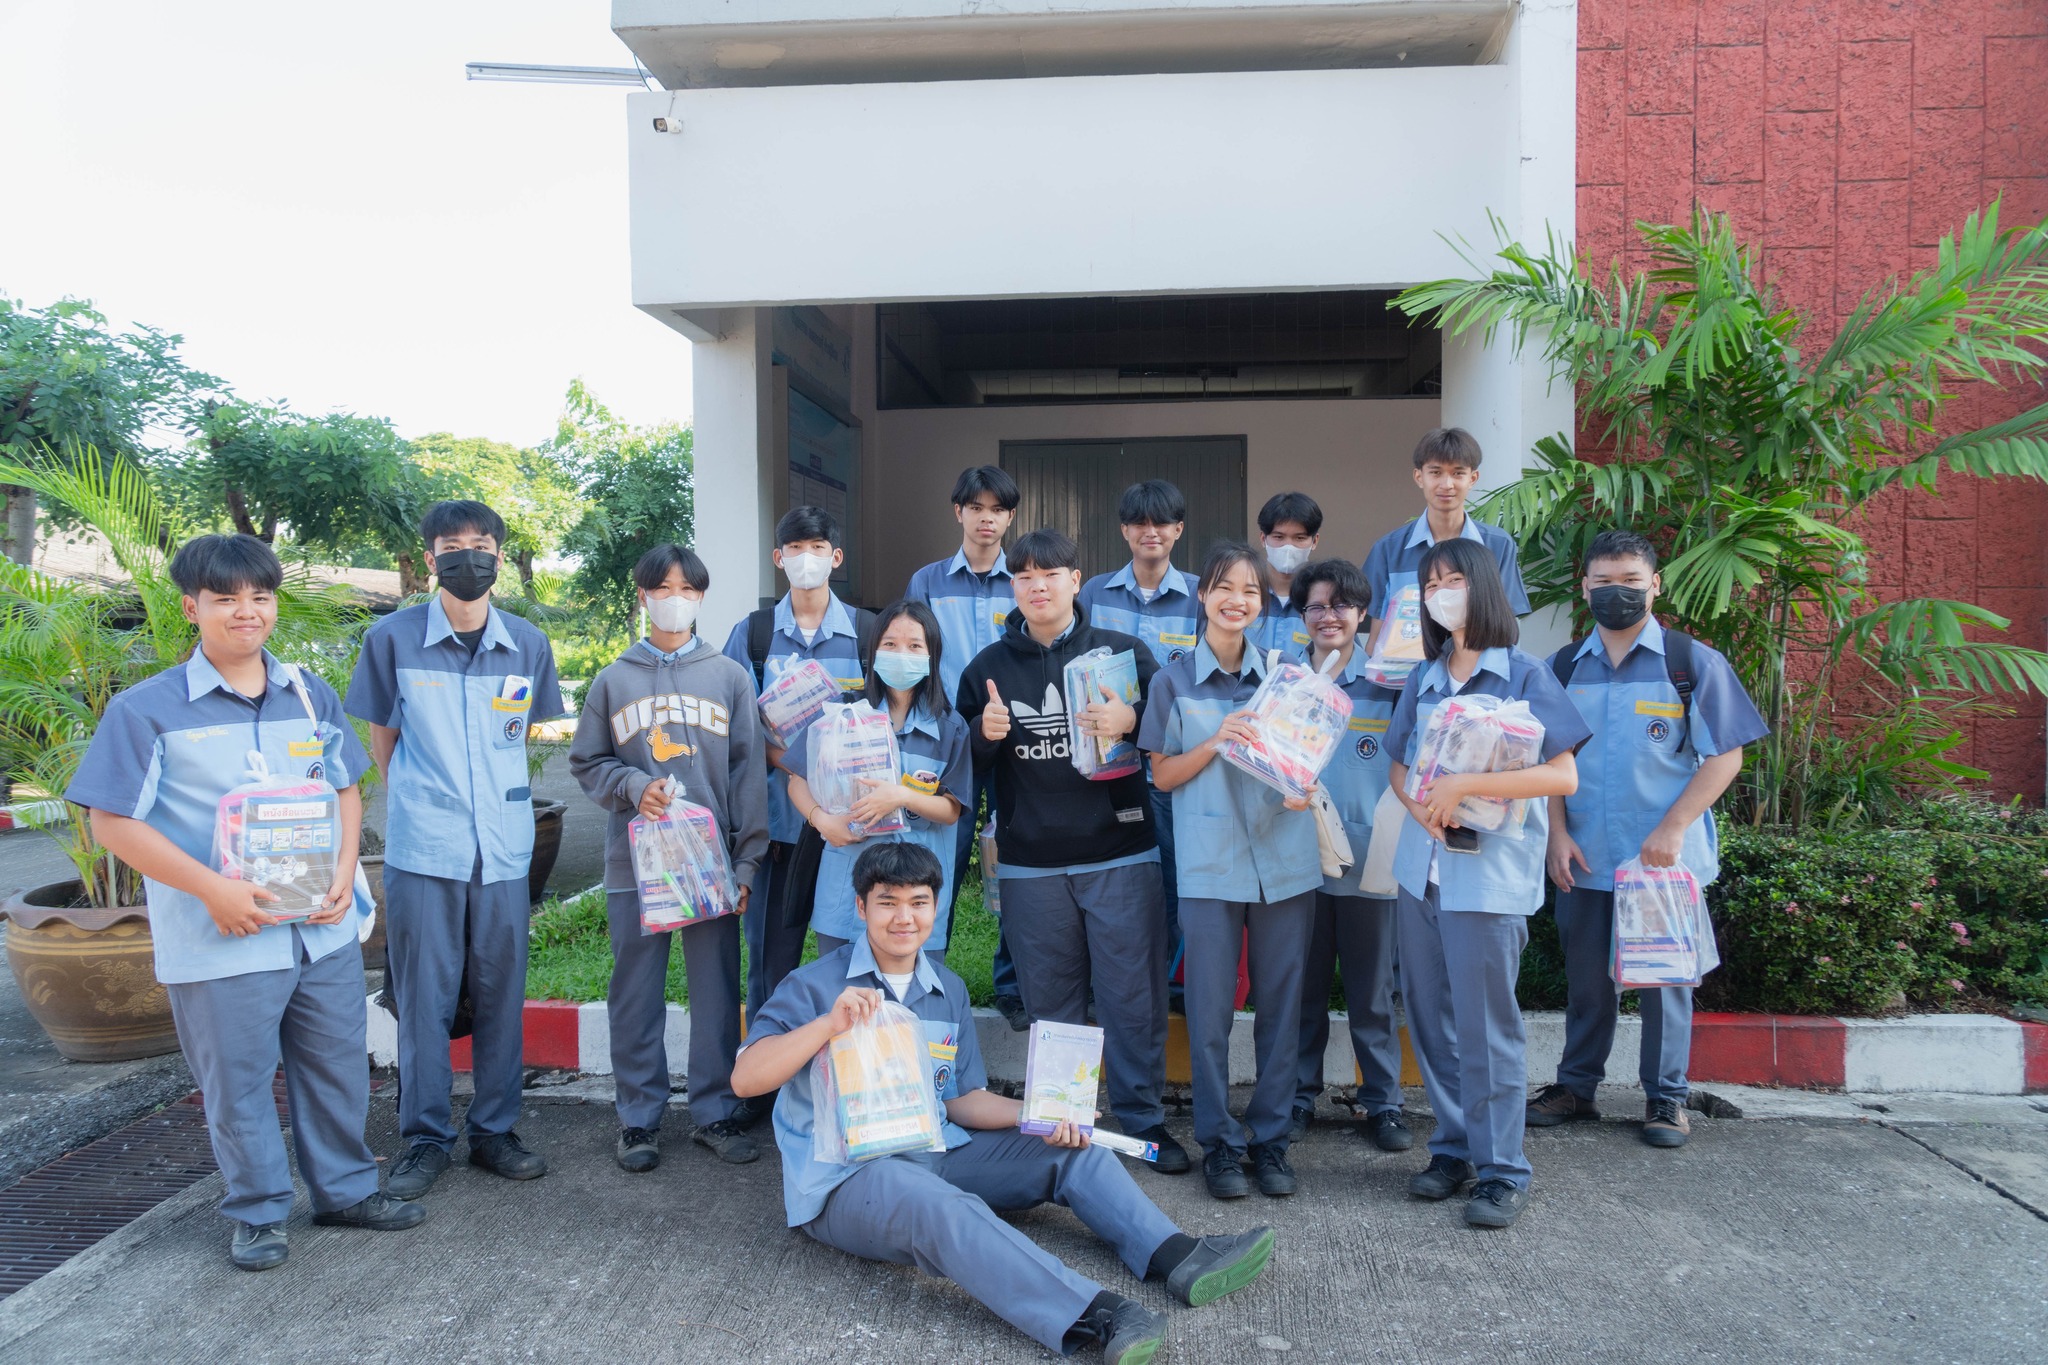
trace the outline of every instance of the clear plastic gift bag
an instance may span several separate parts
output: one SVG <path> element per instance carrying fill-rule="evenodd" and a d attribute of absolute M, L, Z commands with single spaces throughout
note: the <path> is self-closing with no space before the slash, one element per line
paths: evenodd
<path fill-rule="evenodd" d="M 1696 985 L 1721 962 L 1698 878 L 1681 863 L 1665 868 L 1650 868 L 1632 858 L 1616 867 L 1613 898 L 1614 928 L 1611 974 L 1619 987 L 1637 989 Z"/>
<path fill-rule="evenodd" d="M 342 831 L 338 794 L 333 786 L 321 778 L 272 776 L 261 751 L 248 750 L 245 780 L 220 798 L 217 807 L 213 845 L 214 864 L 227 877 L 248 882 L 276 896 L 275 902 L 259 902 L 261 908 L 281 921 L 303 920 L 318 912 L 336 874 Z"/>
<path fill-rule="evenodd" d="M 1103 701 L 1103 688 L 1135 708 L 1141 696 L 1134 654 L 1129 650 L 1113 653 L 1106 647 L 1097 647 L 1067 662 L 1063 673 L 1070 725 L 1070 760 L 1077 771 L 1091 780 L 1103 781 L 1127 776 L 1138 771 L 1141 757 L 1131 735 L 1108 739 L 1083 733 L 1080 722 L 1081 712 L 1089 705 Z"/>
<path fill-rule="evenodd" d="M 827 703 L 809 730 L 805 776 L 813 795 L 828 812 L 845 816 L 867 791 L 861 779 L 893 784 L 901 781 L 900 753 L 889 716 L 863 699 L 852 703 Z M 899 808 L 873 824 L 851 823 L 849 829 L 856 838 L 900 832 L 908 827 Z"/>
<path fill-rule="evenodd" d="M 1525 702 L 1476 693 L 1450 698 L 1434 709 L 1418 744 L 1416 763 L 1409 770 L 1405 791 L 1414 801 L 1425 802 L 1434 780 L 1441 775 L 1517 771 L 1540 763 L 1544 730 Z M 1475 795 L 1466 797 L 1454 810 L 1455 822 L 1463 827 L 1507 838 L 1522 839 L 1529 801 Z"/>
<path fill-rule="evenodd" d="M 813 1058 L 811 1071 L 814 1115 L 813 1154 L 816 1159 L 837 1164 L 852 1164 L 903 1152 L 944 1150 L 943 1123 L 925 1032 L 919 1018 L 899 1004 L 884 1001 L 869 1020 L 835 1038 Z"/>
<path fill-rule="evenodd" d="M 1218 751 L 1225 760 L 1290 798 L 1305 798 L 1329 762 L 1347 728 L 1352 710 L 1351 699 L 1328 678 L 1295 661 L 1270 662 L 1267 675 L 1248 704 L 1259 737 L 1254 743 L 1228 742 Z"/>
<path fill-rule="evenodd" d="M 636 816 L 628 825 L 629 844 L 639 890 L 641 928 L 644 934 L 660 933 L 738 912 L 738 893 L 714 814 L 709 808 L 674 798 L 662 818 Z"/>
<path fill-rule="evenodd" d="M 837 684 L 821 663 L 814 659 L 804 659 L 769 682 L 757 699 L 760 715 L 775 746 L 784 750 L 794 745 L 811 723 L 821 715 L 825 705 L 836 701 L 841 694 Z"/>
<path fill-rule="evenodd" d="M 1382 617 L 1376 624 L 1368 657 L 1361 669 L 1363 676 L 1378 685 L 1398 690 L 1410 674 L 1425 658 L 1422 637 L 1422 600 L 1420 586 L 1410 583 L 1395 590 Z"/>

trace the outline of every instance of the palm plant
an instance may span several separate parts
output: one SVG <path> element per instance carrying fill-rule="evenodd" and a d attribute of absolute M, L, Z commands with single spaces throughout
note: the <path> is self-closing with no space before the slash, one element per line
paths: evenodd
<path fill-rule="evenodd" d="M 30 821 L 52 833 L 73 863 L 91 906 L 110 907 L 140 903 L 140 878 L 95 842 L 85 812 L 61 803 L 110 701 L 119 691 L 186 659 L 196 639 L 168 570 L 171 555 L 162 508 L 144 472 L 127 460 L 105 459 L 92 447 L 72 447 L 61 455 L 45 446 L 0 456 L 0 483 L 29 489 L 69 508 L 104 540 L 127 581 L 116 588 L 60 580 L 23 565 L 0 563 L 0 751 L 17 778 L 47 795 L 25 807 Z M 315 586 L 300 572 L 289 577 L 279 596 L 278 626 L 269 644 L 273 652 L 333 680 L 346 677 L 362 617 L 339 588 Z"/>
<path fill-rule="evenodd" d="M 1958 384 L 2037 378 L 2048 364 L 2037 347 L 2048 330 L 2048 225 L 2001 231 L 1996 202 L 1940 245 L 1936 262 L 1903 283 L 1891 278 L 1867 291 L 1832 340 L 1822 345 L 1811 322 L 1780 303 L 1724 217 L 1697 212 L 1688 227 L 1637 224 L 1654 268 L 1630 279 L 1614 268 L 1604 283 L 1554 234 L 1540 255 L 1505 237 L 1490 270 L 1466 254 L 1478 277 L 1434 281 L 1405 290 L 1394 306 L 1455 333 L 1509 329 L 1515 347 L 1538 346 L 1558 379 L 1575 387 L 1581 421 L 1602 448 L 1581 458 L 1565 432 L 1537 442 L 1533 468 L 1483 504 L 1519 540 L 1537 606 L 1576 604 L 1581 555 L 1599 530 L 1620 525 L 1647 534 L 1665 555 L 1663 608 L 1681 625 L 1729 655 L 1772 726 L 1738 788 L 1738 806 L 1758 823 L 1872 817 L 1901 792 L 1985 775 L 1946 756 L 1960 741 L 1956 720 L 1994 705 L 1987 696 L 2048 689 L 2048 654 L 1982 636 L 2005 630 L 2008 620 L 1971 603 L 1926 597 L 1880 603 L 1870 591 L 1859 513 L 1888 489 L 1934 490 L 1938 474 L 2048 479 L 2048 404 L 1979 430 L 1937 439 L 1937 417 Z"/>

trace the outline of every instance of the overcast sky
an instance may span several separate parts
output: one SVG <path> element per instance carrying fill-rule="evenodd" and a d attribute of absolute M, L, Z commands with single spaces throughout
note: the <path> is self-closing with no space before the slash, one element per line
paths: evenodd
<path fill-rule="evenodd" d="M 611 88 L 466 82 L 462 64 L 470 59 L 625 66 L 632 60 L 608 29 L 609 0 L 355 0 L 338 6 L 234 0 L 0 0 L 0 135 L 6 143 L 6 209 L 0 212 L 0 293 L 40 306 L 67 294 L 91 299 L 117 322 L 143 322 L 185 335 L 187 359 L 253 397 L 284 399 L 305 413 L 340 409 L 389 417 L 406 436 L 442 429 L 529 444 L 548 436 L 567 381 L 579 374 L 614 408 L 636 423 L 690 416 L 688 343 L 629 306 L 624 90 Z"/>

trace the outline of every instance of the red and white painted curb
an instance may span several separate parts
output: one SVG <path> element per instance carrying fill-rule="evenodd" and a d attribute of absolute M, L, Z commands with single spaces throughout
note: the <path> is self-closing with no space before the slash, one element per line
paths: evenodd
<path fill-rule="evenodd" d="M 1880 1019 L 1701 1013 L 1694 1020 L 1690 1077 L 1694 1082 L 1845 1090 L 1855 1092 L 2048 1093 L 2048 1024 L 1985 1015 L 1946 1014 Z M 611 1073 L 608 1019 L 604 1002 L 527 1001 L 524 1019 L 524 1049 L 527 1065 L 602 1075 Z M 996 1011 L 975 1011 L 985 1064 L 992 1078 L 1020 1081 L 1024 1071 L 1025 1035 L 1012 1032 Z M 1560 1011 L 1528 1012 L 1528 1072 L 1533 1084 L 1553 1076 L 1563 1047 L 1564 1017 Z M 1635 1016 L 1622 1016 L 1607 1070 L 1610 1083 L 1631 1084 L 1636 1074 L 1641 1025 Z M 1348 1087 L 1355 1076 L 1343 1014 L 1335 1014 L 1324 1068 L 1329 1084 Z M 1251 1014 L 1239 1014 L 1232 1038 L 1230 1066 L 1232 1083 L 1250 1083 L 1255 1077 Z M 388 1064 L 395 1057 L 396 1031 L 390 1015 L 369 1002 L 369 1046 L 376 1061 Z M 671 1066 L 679 1071 L 688 1056 L 688 1011 L 671 1003 L 665 1033 Z M 1169 1046 L 1169 1080 L 1185 1079 L 1184 1026 L 1176 1016 Z M 466 1038 L 450 1045 L 455 1069 L 469 1069 L 469 1042 Z M 1419 1084 L 1403 1029 L 1404 1082 Z"/>

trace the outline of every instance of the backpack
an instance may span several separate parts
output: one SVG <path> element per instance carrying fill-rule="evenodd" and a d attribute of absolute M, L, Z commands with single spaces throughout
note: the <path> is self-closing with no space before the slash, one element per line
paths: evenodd
<path fill-rule="evenodd" d="M 747 618 L 747 650 L 753 671 L 757 690 L 765 686 L 765 666 L 773 636 L 775 608 L 770 606 L 756 609 Z M 853 610 L 858 658 L 864 676 L 872 667 L 876 613 L 854 606 Z"/>
<path fill-rule="evenodd" d="M 1667 629 L 1664 633 L 1665 647 L 1664 656 L 1667 676 L 1678 694 L 1681 707 L 1688 711 L 1696 683 L 1694 638 L 1679 631 Z M 1585 639 L 1579 639 L 1559 649 L 1549 660 L 1552 672 L 1562 686 L 1569 687 L 1577 663 L 1578 651 L 1584 647 Z"/>

